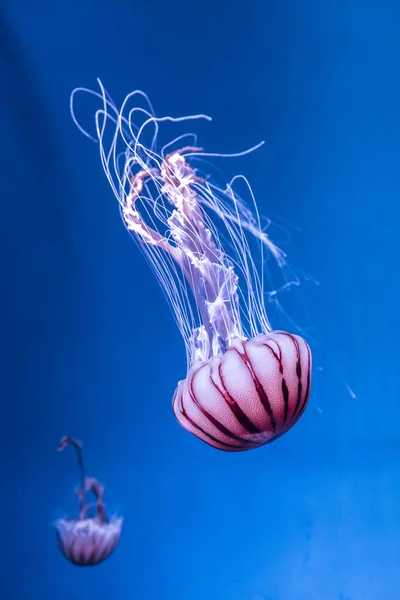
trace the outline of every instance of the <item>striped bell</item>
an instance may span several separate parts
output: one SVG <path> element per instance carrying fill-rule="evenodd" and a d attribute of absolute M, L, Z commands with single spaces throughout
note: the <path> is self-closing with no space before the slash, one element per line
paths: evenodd
<path fill-rule="evenodd" d="M 179 383 L 173 399 L 173 411 L 178 421 L 184 428 L 215 448 L 231 452 L 248 450 L 262 446 L 278 438 L 294 426 L 306 408 L 311 385 L 311 352 L 307 343 L 302 337 L 281 331 L 273 331 L 268 334 L 260 334 L 248 341 L 235 340 L 222 356 L 213 356 L 207 361 L 194 363 L 190 369 L 187 378 Z"/>

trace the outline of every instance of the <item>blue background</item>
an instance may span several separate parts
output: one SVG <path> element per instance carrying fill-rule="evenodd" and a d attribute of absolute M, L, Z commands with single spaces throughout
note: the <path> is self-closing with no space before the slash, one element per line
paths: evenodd
<path fill-rule="evenodd" d="M 130 599 L 203 600 L 385 600 L 399 597 L 400 579 L 399 312 L 398 256 L 400 100 L 400 5 L 394 1 L 319 0 L 163 2 L 155 0 L 75 0 L 58 2 L 3 0 L 1 16 L 1 271 L 1 525 L 0 596 L 12 600 Z M 240 170 L 250 178 L 262 213 L 295 225 L 286 249 L 292 263 L 319 280 L 320 286 L 305 283 L 300 294 L 316 332 L 314 385 L 308 410 L 295 429 L 274 444 L 253 452 L 234 455 L 216 452 L 184 432 L 174 420 L 170 405 L 176 382 L 185 375 L 184 347 L 154 277 L 122 226 L 115 201 L 102 171 L 95 146 L 78 133 L 69 116 L 69 94 L 75 86 L 95 87 L 98 76 L 118 103 L 134 87 L 147 91 L 159 115 L 204 112 L 213 116 L 213 124 L 199 124 L 202 142 L 211 151 L 237 151 L 266 139 L 265 148 L 243 159 L 219 163 L 229 176 Z M 56 454 L 56 445 L 64 433 L 84 440 L 88 473 L 105 482 L 109 508 L 126 517 L 119 549 L 105 564 L 90 570 L 73 568 L 58 553 L 52 520 L 75 509 L 74 487 L 79 477 L 73 453 Z M 303 325 L 296 295 L 286 301 L 288 313 Z M 347 382 L 357 395 L 348 394 Z"/>

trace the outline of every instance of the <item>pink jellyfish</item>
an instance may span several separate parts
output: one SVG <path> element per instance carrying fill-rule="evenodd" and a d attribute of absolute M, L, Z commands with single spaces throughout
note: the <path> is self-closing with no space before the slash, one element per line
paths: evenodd
<path fill-rule="evenodd" d="M 58 451 L 62 451 L 69 443 L 76 449 L 78 462 L 81 474 L 81 487 L 76 490 L 80 509 L 78 517 L 73 519 L 60 519 L 56 520 L 57 536 L 60 548 L 64 556 L 72 563 L 79 566 L 94 566 L 104 561 L 114 550 L 118 543 L 121 534 L 122 518 L 107 519 L 103 498 L 104 488 L 96 479 L 85 477 L 82 456 L 82 445 L 80 441 L 64 436 L 58 447 Z M 95 504 L 85 504 L 85 494 L 91 491 L 96 499 Z M 94 508 L 95 516 L 89 518 L 88 514 Z"/>
<path fill-rule="evenodd" d="M 99 142 L 100 156 L 104 170 L 118 202 L 125 227 L 139 243 L 161 285 L 170 304 L 186 347 L 187 377 L 178 383 L 172 402 L 175 417 L 184 428 L 214 448 L 230 452 L 253 449 L 275 440 L 295 425 L 307 407 L 311 384 L 311 353 L 307 342 L 300 336 L 272 329 L 265 307 L 265 299 L 276 301 L 276 290 L 266 293 L 264 264 L 272 255 L 283 273 L 286 263 L 284 253 L 273 244 L 262 225 L 250 186 L 244 177 L 236 176 L 223 190 L 206 174 L 202 177 L 195 165 L 205 164 L 204 157 L 225 155 L 205 153 L 198 145 L 195 134 L 183 134 L 156 151 L 160 127 L 167 123 L 210 118 L 205 115 L 157 118 L 144 92 L 136 91 L 128 95 L 118 110 L 99 81 L 100 93 L 80 88 L 71 95 L 71 112 L 75 123 L 86 136 Z M 96 137 L 92 137 L 78 122 L 74 109 L 75 94 L 82 90 L 102 99 L 102 107 L 95 113 Z M 247 190 L 252 206 L 247 206 L 235 190 L 239 183 Z M 297 282 L 284 281 L 283 288 Z M 256 148 L 230 156 L 239 156 Z"/>

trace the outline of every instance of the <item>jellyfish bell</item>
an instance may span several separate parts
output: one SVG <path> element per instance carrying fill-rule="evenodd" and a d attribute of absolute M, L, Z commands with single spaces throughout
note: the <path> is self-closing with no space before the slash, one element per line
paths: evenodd
<path fill-rule="evenodd" d="M 73 564 L 79 566 L 94 566 L 99 564 L 109 557 L 116 547 L 120 538 L 122 521 L 118 518 L 107 523 L 102 522 L 93 518 L 86 519 L 59 519 L 57 522 L 57 536 L 60 548 L 64 556 Z"/>
<path fill-rule="evenodd" d="M 278 438 L 291 428 L 301 416 L 306 407 L 310 388 L 310 369 L 311 357 L 309 347 L 303 338 L 281 331 L 274 331 L 268 334 L 260 334 L 249 340 L 234 339 L 222 356 L 213 356 L 206 361 L 199 361 L 191 367 L 185 380 L 178 383 L 173 402 L 173 411 L 179 423 L 186 429 L 204 441 L 218 449 L 229 451 L 249 450 L 266 444 Z"/>
<path fill-rule="evenodd" d="M 294 426 L 306 409 L 311 387 L 311 352 L 307 342 L 300 336 L 272 329 L 265 306 L 267 297 L 265 265 L 271 255 L 281 269 L 285 266 L 285 255 L 270 239 L 262 225 L 250 186 L 244 177 L 236 177 L 224 190 L 207 177 L 201 177 L 195 165 L 205 157 L 226 155 L 208 154 L 194 144 L 170 150 L 186 139 L 198 140 L 193 134 L 186 134 L 167 144 L 158 155 L 155 149 L 161 124 L 166 121 L 175 122 L 208 117 L 201 115 L 177 118 L 155 116 L 150 101 L 144 108 L 136 104 L 129 109 L 129 101 L 146 98 L 142 92 L 134 92 L 127 97 L 119 110 L 113 103 L 99 81 L 100 93 L 79 89 L 72 93 L 71 110 L 75 123 L 90 138 L 75 117 L 74 102 L 76 91 L 88 91 L 102 100 L 102 108 L 96 112 L 96 138 L 104 171 L 119 203 L 123 222 L 148 259 L 166 295 L 185 343 L 187 359 L 187 375 L 178 385 L 172 401 L 174 416 L 185 429 L 215 448 L 227 451 L 241 451 L 259 447 L 277 439 Z M 238 179 L 247 186 L 252 205 L 248 207 L 233 188 Z M 151 130 L 150 143 L 144 141 Z"/>
<path fill-rule="evenodd" d="M 109 557 L 116 547 L 120 538 L 122 526 L 122 518 L 108 518 L 105 509 L 103 498 L 104 488 L 95 478 L 84 477 L 81 442 L 68 437 L 63 437 L 58 448 L 60 452 L 69 444 L 75 447 L 81 472 L 82 486 L 76 490 L 80 508 L 78 517 L 70 519 L 66 518 L 61 518 L 56 521 L 57 537 L 61 553 L 73 564 L 79 566 L 94 566 L 99 564 Z M 95 498 L 95 503 L 86 504 L 85 497 L 88 492 L 92 492 Z M 94 509 L 94 516 L 90 517 L 88 513 Z"/>

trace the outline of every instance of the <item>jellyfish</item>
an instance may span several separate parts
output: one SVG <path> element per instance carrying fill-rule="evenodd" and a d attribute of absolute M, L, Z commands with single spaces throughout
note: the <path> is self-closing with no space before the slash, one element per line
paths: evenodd
<path fill-rule="evenodd" d="M 62 451 L 68 445 L 72 445 L 76 451 L 81 477 L 81 487 L 75 491 L 79 502 L 79 514 L 77 518 L 61 518 L 56 521 L 57 537 L 61 553 L 73 564 L 79 566 L 95 566 L 102 562 L 109 557 L 116 547 L 120 539 L 122 524 L 122 518 L 108 518 L 103 500 L 104 488 L 96 479 L 85 476 L 82 455 L 82 445 L 80 441 L 64 436 L 61 440 L 57 451 Z M 92 492 L 95 498 L 95 503 L 85 503 L 85 497 L 88 492 Z M 88 513 L 93 510 L 95 515 L 89 518 Z"/>
<path fill-rule="evenodd" d="M 187 362 L 186 377 L 178 382 L 172 401 L 173 414 L 182 427 L 215 449 L 232 452 L 254 449 L 276 440 L 294 426 L 306 409 L 311 387 L 311 353 L 309 345 L 302 336 L 272 328 L 266 309 L 266 303 L 273 298 L 278 290 L 267 291 L 265 271 L 271 257 L 282 271 L 287 264 L 284 252 L 272 242 L 262 223 L 251 187 L 245 176 L 236 176 L 224 187 L 211 177 L 212 166 L 205 161 L 210 157 L 240 156 L 258 148 L 260 144 L 249 150 L 230 155 L 205 152 L 198 144 L 196 134 L 184 133 L 160 147 L 160 127 L 200 119 L 212 120 L 206 115 L 200 114 L 183 117 L 157 117 L 147 96 L 138 90 L 129 94 L 118 109 L 99 80 L 100 92 L 78 87 L 71 95 L 71 114 L 80 131 L 98 143 L 102 166 L 118 202 L 124 226 L 136 241 L 147 259 L 163 290 L 185 344 Z M 101 106 L 95 114 L 96 135 L 91 135 L 76 116 L 75 99 L 78 92 L 86 92 L 101 100 Z M 156 367 L 168 345 L 168 339 L 156 339 L 151 360 Z M 236 189 L 242 185 L 251 201 L 246 203 Z M 289 279 L 282 287 L 291 286 Z"/>

